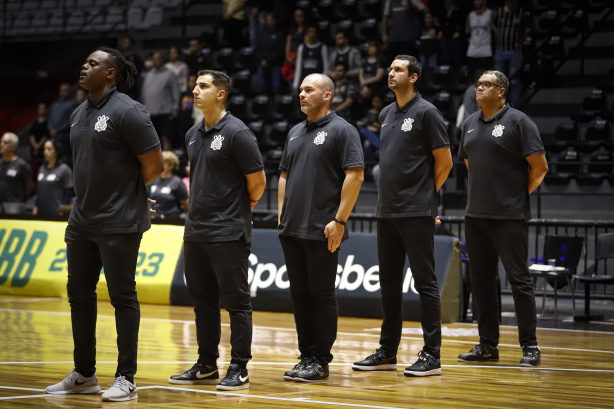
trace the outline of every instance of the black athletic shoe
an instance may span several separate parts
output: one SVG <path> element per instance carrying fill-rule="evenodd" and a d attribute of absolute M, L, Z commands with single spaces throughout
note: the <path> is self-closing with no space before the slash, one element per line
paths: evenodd
<path fill-rule="evenodd" d="M 293 369 L 284 373 L 283 379 L 288 380 L 294 380 L 295 377 L 297 373 L 301 371 L 309 364 L 310 360 L 311 359 L 302 357 L 304 358 L 298 357 L 301 359 L 300 362 L 295 365 Z"/>
<path fill-rule="evenodd" d="M 381 371 L 388 370 L 392 371 L 397 369 L 397 360 L 396 356 L 386 356 L 384 351 L 382 348 L 378 348 L 370 355 L 363 360 L 354 363 L 352 367 L 353 370 L 362 371 Z"/>
<path fill-rule="evenodd" d="M 522 346 L 523 352 L 523 356 L 520 362 L 520 366 L 525 367 L 535 367 L 540 365 L 541 359 L 541 354 L 540 349 L 536 346 Z"/>
<path fill-rule="evenodd" d="M 219 390 L 238 390 L 245 389 L 249 388 L 249 378 L 247 369 L 236 364 L 230 364 L 225 377 L 216 387 Z"/>
<path fill-rule="evenodd" d="M 458 361 L 483 362 L 495 362 L 499 360 L 499 353 L 497 347 L 492 347 L 479 344 L 467 353 L 458 355 Z"/>
<path fill-rule="evenodd" d="M 219 373 L 216 365 L 204 365 L 196 363 L 193 367 L 182 374 L 178 375 L 174 375 L 169 378 L 169 383 L 174 384 L 217 384 L 219 381 Z"/>
<path fill-rule="evenodd" d="M 329 369 L 328 365 L 323 366 L 313 359 L 309 359 L 306 363 L 303 369 L 296 372 L 292 380 L 304 382 L 320 382 L 328 380 L 329 376 Z"/>
<path fill-rule="evenodd" d="M 418 360 L 413 364 L 405 369 L 404 374 L 406 376 L 430 376 L 441 375 L 441 365 L 440 360 L 427 353 L 421 350 L 418 354 Z"/>

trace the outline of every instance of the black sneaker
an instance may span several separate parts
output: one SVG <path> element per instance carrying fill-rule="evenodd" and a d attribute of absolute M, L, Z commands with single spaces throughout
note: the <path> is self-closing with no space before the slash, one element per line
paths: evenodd
<path fill-rule="evenodd" d="M 215 387 L 219 390 L 238 390 L 245 389 L 249 388 L 249 378 L 247 369 L 236 364 L 230 364 L 227 371 L 225 378 Z"/>
<path fill-rule="evenodd" d="M 459 355 L 457 359 L 460 361 L 468 361 L 473 362 L 477 361 L 482 362 L 494 362 L 499 361 L 499 353 L 497 347 L 492 347 L 479 344 L 467 353 Z"/>
<path fill-rule="evenodd" d="M 523 356 L 520 362 L 520 367 L 535 367 L 540 365 L 541 359 L 541 353 L 540 349 L 536 346 L 522 346 L 523 352 Z"/>
<path fill-rule="evenodd" d="M 216 365 L 204 365 L 196 363 L 193 367 L 182 374 L 178 375 L 174 375 L 169 378 L 169 383 L 174 384 L 217 384 L 219 381 L 219 373 Z"/>
<path fill-rule="evenodd" d="M 292 380 L 304 382 L 320 382 L 328 380 L 329 376 L 329 369 L 328 365 L 323 366 L 313 359 L 309 359 L 301 370 L 297 371 L 292 379 Z"/>
<path fill-rule="evenodd" d="M 300 362 L 295 365 L 293 369 L 284 373 L 283 379 L 288 380 L 294 380 L 295 377 L 297 373 L 301 371 L 309 364 L 310 360 L 311 359 L 302 357 L 304 358 L 298 357 L 301 359 Z"/>
<path fill-rule="evenodd" d="M 418 354 L 418 360 L 413 364 L 405 369 L 404 374 L 406 376 L 430 376 L 441 375 L 441 365 L 440 360 L 427 353 L 421 350 Z"/>
<path fill-rule="evenodd" d="M 392 371 L 397 369 L 397 361 L 396 356 L 386 356 L 384 351 L 382 348 L 378 348 L 370 355 L 363 360 L 354 363 L 351 369 L 358 371 L 381 371 L 388 370 Z"/>

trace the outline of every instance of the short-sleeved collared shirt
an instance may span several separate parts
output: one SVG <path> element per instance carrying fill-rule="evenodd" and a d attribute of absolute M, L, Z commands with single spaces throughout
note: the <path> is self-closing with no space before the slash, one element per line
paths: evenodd
<path fill-rule="evenodd" d="M 342 186 L 345 179 L 345 171 L 351 168 L 364 167 L 363 151 L 356 128 L 340 117 L 334 111 L 313 123 L 305 121 L 292 128 L 288 135 L 279 168 L 282 172 L 287 172 L 287 177 L 279 234 L 314 240 L 327 240 L 324 235 L 324 227 L 334 219 L 340 204 Z M 347 228 L 343 237 L 347 239 Z"/>
<path fill-rule="evenodd" d="M 152 217 L 177 217 L 183 214 L 181 207 L 181 201 L 188 199 L 188 194 L 187 189 L 180 178 L 175 175 L 171 175 L 171 177 L 164 179 L 160 177 L 147 187 L 148 197 L 157 202 L 151 206 L 156 212 Z"/>
<path fill-rule="evenodd" d="M 449 142 L 442 114 L 433 105 L 417 94 L 404 106 L 400 108 L 396 101 L 384 108 L 380 114 L 381 129 L 380 134 L 381 143 L 380 152 L 380 174 L 377 211 L 377 217 L 388 218 L 415 217 L 435 217 L 437 213 L 437 193 L 435 183 L 435 163 L 432 151 L 449 147 Z"/>
<path fill-rule="evenodd" d="M 190 163 L 190 196 L 184 236 L 185 241 L 213 242 L 230 241 L 244 239 L 251 243 L 252 233 L 250 197 L 245 176 L 264 170 L 264 166 L 255 135 L 243 122 L 228 112 L 215 126 L 205 131 L 204 120 L 194 126 L 187 132 L 185 140 Z"/>
<path fill-rule="evenodd" d="M 146 190 L 141 173 L 141 167 L 138 157 L 160 148 L 160 141 L 151 121 L 150 116 L 144 106 L 113 88 L 96 102 L 84 101 L 71 115 L 70 141 L 73 152 L 73 177 L 76 200 L 68 222 L 71 226 L 86 232 L 107 234 L 142 233 L 150 228 L 151 224 Z"/>
<path fill-rule="evenodd" d="M 537 127 L 528 115 L 506 105 L 503 110 L 485 122 L 481 110 L 468 117 L 461 127 L 461 140 L 457 157 L 468 160 L 468 201 L 465 216 L 484 218 L 526 220 L 530 219 L 530 202 L 528 188 L 528 178 L 529 166 L 526 157 L 544 152 L 544 147 Z"/>
<path fill-rule="evenodd" d="M 66 190 L 73 187 L 73 178 L 72 171 L 69 166 L 64 163 L 60 163 L 52 168 L 48 168 L 45 164 L 39 168 L 39 172 L 37 178 L 36 197 L 35 204 L 38 209 L 38 215 L 60 215 L 60 204 L 68 204 L 63 202 Z"/>
<path fill-rule="evenodd" d="M 32 181 L 32 176 L 29 164 L 23 159 L 18 157 L 16 160 L 8 162 L 3 161 L 0 156 L 0 214 L 2 211 L 2 204 L 5 202 L 25 202 L 25 186 Z"/>

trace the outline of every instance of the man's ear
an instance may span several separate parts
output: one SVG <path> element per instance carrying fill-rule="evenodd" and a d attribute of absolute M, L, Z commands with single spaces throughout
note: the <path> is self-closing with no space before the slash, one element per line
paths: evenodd
<path fill-rule="evenodd" d="M 222 100 L 224 100 L 225 99 L 227 95 L 227 91 L 223 89 L 219 89 L 218 92 L 217 99 Z"/>
<path fill-rule="evenodd" d="M 417 73 L 413 73 L 409 78 L 410 83 L 414 84 L 415 83 L 418 81 L 418 77 L 419 78 Z"/>
<path fill-rule="evenodd" d="M 327 101 L 332 99 L 332 92 L 328 91 L 324 91 L 323 98 L 324 101 Z"/>
<path fill-rule="evenodd" d="M 116 69 L 114 68 L 108 68 L 107 71 L 107 79 L 112 80 L 116 77 Z"/>

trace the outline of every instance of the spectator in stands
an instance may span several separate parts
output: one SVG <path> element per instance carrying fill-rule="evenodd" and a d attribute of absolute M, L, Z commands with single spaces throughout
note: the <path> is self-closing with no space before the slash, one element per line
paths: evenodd
<path fill-rule="evenodd" d="M 179 134 L 184 135 L 196 122 L 194 118 L 194 99 L 193 90 L 196 85 L 196 76 L 192 75 L 188 76 L 187 90 L 181 93 L 180 98 L 180 105 L 178 113 Z"/>
<path fill-rule="evenodd" d="M 189 67 L 183 60 L 181 52 L 177 46 L 173 45 L 169 48 L 169 61 L 164 65 L 176 75 L 179 87 L 179 91 L 182 93 L 189 89 L 187 84 L 189 75 Z"/>
<path fill-rule="evenodd" d="M 48 124 L 49 134 L 51 137 L 60 141 L 63 148 L 62 156 L 70 157 L 72 152 L 69 139 L 70 123 L 70 115 L 78 105 L 73 98 L 70 98 L 70 83 L 62 83 L 59 88 L 59 96 L 55 103 L 51 105 L 49 112 Z"/>
<path fill-rule="evenodd" d="M 281 91 L 281 67 L 284 61 L 284 48 L 285 38 L 283 34 L 277 27 L 277 22 L 274 13 L 270 12 L 266 16 L 266 24 L 265 29 L 260 32 L 256 41 L 256 46 L 254 50 L 254 58 L 257 69 L 256 88 L 258 93 L 279 95 Z"/>
<path fill-rule="evenodd" d="M 30 158 L 31 174 L 34 175 L 38 174 L 38 169 L 43 161 L 43 147 L 45 143 L 49 138 L 48 121 L 48 111 L 47 104 L 43 102 L 38 104 L 37 117 L 32 123 L 29 131 L 30 153 Z"/>
<path fill-rule="evenodd" d="M 294 74 L 296 63 L 298 47 L 303 43 L 306 32 L 307 26 L 304 11 L 301 9 L 296 9 L 293 15 L 294 17 L 290 29 L 286 38 L 285 55 L 285 61 L 284 68 L 288 70 L 288 74 L 284 74 L 284 78 L 286 81 L 290 81 L 294 78 Z"/>
<path fill-rule="evenodd" d="M 297 332 L 300 361 L 292 370 L 285 372 L 284 379 L 307 382 L 319 382 L 329 379 L 329 364 L 333 358 L 331 350 L 336 338 L 338 313 L 335 291 L 340 244 L 349 237 L 345 225 L 356 202 L 364 177 L 364 163 L 358 132 L 332 111 L 330 105 L 333 98 L 334 86 L 330 78 L 322 74 L 314 74 L 305 78 L 301 85 L 300 101 L 302 110 L 308 118 L 291 129 L 281 158 L 278 194 L 278 232 L 287 268 Z"/>
<path fill-rule="evenodd" d="M 470 77 L 477 69 L 491 69 L 493 64 L 492 40 L 495 28 L 495 14 L 491 10 L 487 8 L 487 0 L 473 0 L 475 10 L 471 11 L 467 17 L 466 24 L 466 32 L 469 37 L 469 42 L 467 50 L 467 71 Z"/>
<path fill-rule="evenodd" d="M 271 11 L 273 0 L 247 0 L 247 8 L 249 12 L 249 38 L 251 47 L 255 48 L 259 33 L 265 29 L 266 25 L 266 14 Z"/>
<path fill-rule="evenodd" d="M 528 221 L 531 217 L 530 210 L 530 195 L 541 183 L 548 169 L 544 148 L 537 126 L 528 116 L 506 104 L 506 96 L 509 86 L 508 78 L 500 71 L 486 71 L 477 82 L 477 100 L 483 111 L 474 113 L 463 124 L 461 130 L 462 135 L 458 155 L 465 162 L 468 172 L 468 199 L 465 217 L 465 230 L 474 307 L 478 317 L 479 344 L 467 353 L 458 355 L 458 360 L 476 362 L 499 361 L 499 312 L 496 286 L 499 258 L 503 265 L 512 290 L 518 325 L 518 334 L 523 353 L 520 366 L 539 366 L 541 353 L 537 345 L 536 331 L 537 317 L 532 279 L 527 266 L 528 254 Z"/>
<path fill-rule="evenodd" d="M 352 116 L 352 110 L 354 102 L 356 98 L 356 85 L 347 78 L 347 69 L 344 63 L 336 65 L 335 70 L 331 77 L 334 82 L 334 89 L 333 98 L 330 106 L 331 110 L 335 111 L 338 115 L 350 123 L 353 123 Z"/>
<path fill-rule="evenodd" d="M 297 50 L 297 56 L 295 73 L 293 83 L 293 90 L 295 94 L 299 94 L 299 86 L 304 78 L 308 75 L 315 73 L 320 73 L 329 72 L 329 66 L 327 46 L 318 40 L 318 28 L 314 25 L 310 25 L 307 29 L 304 38 L 304 42 L 300 44 Z"/>
<path fill-rule="evenodd" d="M 189 45 L 188 52 L 186 58 L 186 62 L 189 68 L 189 73 L 196 76 L 200 70 L 209 69 L 213 68 L 213 63 L 209 55 L 203 53 L 203 46 L 198 38 L 193 38 L 189 40 Z"/>
<path fill-rule="evenodd" d="M 140 308 L 136 291 L 135 273 L 142 234 L 148 230 L 151 224 L 145 186 L 155 180 L 162 173 L 163 163 L 159 140 L 144 107 L 121 92 L 131 87 L 138 73 L 135 66 L 113 48 L 101 47 L 88 56 L 81 68 L 79 84 L 89 92 L 88 101 L 78 107 L 72 115 L 71 141 L 74 148 L 74 186 L 77 199 L 71 212 L 65 236 L 68 273 L 67 292 L 71 310 L 74 368 L 63 380 L 46 388 L 47 393 L 56 395 L 77 394 L 96 394 L 101 391 L 96 375 L 96 328 L 97 310 L 96 287 L 103 267 L 112 304 L 115 309 L 118 357 L 114 383 L 101 395 L 102 401 L 125 401 L 138 399 L 134 377 L 136 373 Z"/>
<path fill-rule="evenodd" d="M 497 35 L 497 44 L 495 54 L 495 69 L 504 73 L 510 80 L 510 93 L 508 99 L 509 106 L 518 107 L 522 93 L 522 87 L 520 77 L 520 73 L 523 62 L 522 46 L 524 41 L 530 34 L 530 16 L 527 11 L 518 5 L 518 0 L 506 0 L 504 7 L 497 8 L 495 16 Z"/>
<path fill-rule="evenodd" d="M 428 70 L 437 67 L 437 60 L 440 50 L 440 41 L 443 37 L 443 33 L 438 23 L 431 12 L 429 10 L 423 14 L 423 27 L 420 39 L 420 61 L 423 69 Z"/>
<path fill-rule="evenodd" d="M 0 160 L 0 214 L 5 212 L 4 203 L 25 203 L 32 193 L 34 186 L 32 179 L 31 169 L 29 165 L 26 161 L 15 154 L 17 148 L 19 143 L 19 139 L 17 135 L 11 132 L 6 132 L 0 140 L 0 153 L 2 157 Z"/>
<path fill-rule="evenodd" d="M 357 82 L 362 63 L 360 53 L 358 49 L 349 46 L 349 40 L 347 32 L 340 29 L 336 31 L 335 40 L 336 48 L 330 52 L 328 61 L 331 67 L 335 67 L 340 64 L 347 66 L 347 77 L 353 81 Z M 331 71 L 328 76 L 332 76 L 334 71 Z"/>
<path fill-rule="evenodd" d="M 120 48 L 123 55 L 126 60 L 134 64 L 138 72 L 142 73 L 144 69 L 144 61 L 139 55 L 134 52 L 134 39 L 129 36 L 124 36 L 121 41 Z M 132 87 L 126 92 L 133 100 L 138 100 L 140 97 L 140 93 L 142 80 L 142 76 L 139 76 Z"/>
<path fill-rule="evenodd" d="M 224 38 L 227 46 L 232 48 L 237 49 L 245 45 L 245 37 L 244 32 L 247 25 L 245 17 L 245 0 L 223 0 L 222 18 L 223 20 Z"/>
<path fill-rule="evenodd" d="M 155 52 L 153 55 L 153 67 L 145 76 L 143 83 L 142 96 L 143 103 L 151 115 L 151 120 L 159 136 L 165 150 L 170 150 L 173 145 L 178 146 L 178 141 L 171 141 L 172 130 L 171 121 L 172 117 L 177 117 L 179 102 L 179 84 L 177 78 L 173 72 L 164 66 L 165 59 L 161 52 Z"/>
<path fill-rule="evenodd" d="M 72 198 L 74 194 L 72 170 L 67 164 L 63 163 L 61 156 L 61 144 L 54 140 L 48 140 L 44 145 L 44 154 L 45 162 L 38 172 L 35 205 L 33 213 L 40 215 L 52 215 L 56 216 L 70 212 L 72 209 Z"/>
<path fill-rule="evenodd" d="M 380 95 L 375 95 L 372 99 L 372 105 L 363 121 L 363 125 L 359 130 L 365 161 L 370 162 L 375 161 L 379 159 L 380 139 L 379 134 L 381 125 L 379 122 L 379 115 L 383 106 L 383 101 Z"/>
<path fill-rule="evenodd" d="M 441 46 L 442 50 L 441 57 L 441 63 L 450 66 L 454 77 L 457 77 L 464 60 L 464 56 L 466 48 L 465 43 L 465 18 L 462 12 L 457 5 L 457 0 L 445 0 L 445 7 L 444 12 L 439 15 L 439 20 L 443 34 L 441 41 Z"/>
<path fill-rule="evenodd" d="M 421 0 L 385 0 L 382 18 L 382 43 L 387 45 L 388 60 L 391 61 L 396 55 L 403 54 L 417 55 L 416 42 L 420 36 L 421 28 L 421 19 L 415 9 L 425 12 L 427 8 Z"/>
<path fill-rule="evenodd" d="M 160 176 L 152 184 L 147 187 L 148 198 L 156 201 L 151 208 L 157 212 L 151 217 L 164 218 L 177 218 L 184 215 L 188 209 L 188 191 L 186 187 L 179 176 L 174 175 L 173 172 L 179 168 L 179 159 L 172 151 L 163 151 L 164 163 L 164 170 Z"/>
<path fill-rule="evenodd" d="M 385 77 L 385 70 L 382 64 L 380 46 L 377 41 L 369 41 L 367 49 L 367 58 L 362 63 L 362 65 L 359 71 L 359 77 L 358 77 L 361 88 L 361 93 L 365 92 L 364 87 L 368 88 L 368 95 L 380 94 L 383 90 L 383 81 Z"/>
<path fill-rule="evenodd" d="M 392 63 L 388 78 L 389 87 L 395 94 L 396 100 L 381 111 L 380 120 L 382 124 L 377 212 L 377 241 L 383 317 L 379 348 L 364 360 L 353 363 L 352 369 L 370 371 L 397 370 L 397 352 L 401 339 L 403 318 L 402 285 L 405 271 L 404 264 L 408 258 L 415 289 L 420 295 L 421 320 L 424 343 L 416 361 L 404 371 L 404 376 L 435 376 L 441 374 L 440 352 L 441 344 L 441 313 L 439 289 L 435 272 L 434 235 L 437 212 L 437 192 L 444 184 L 452 167 L 452 159 L 443 116 L 432 104 L 423 99 L 415 87 L 422 73 L 418 58 L 406 55 L 398 55 Z"/>

